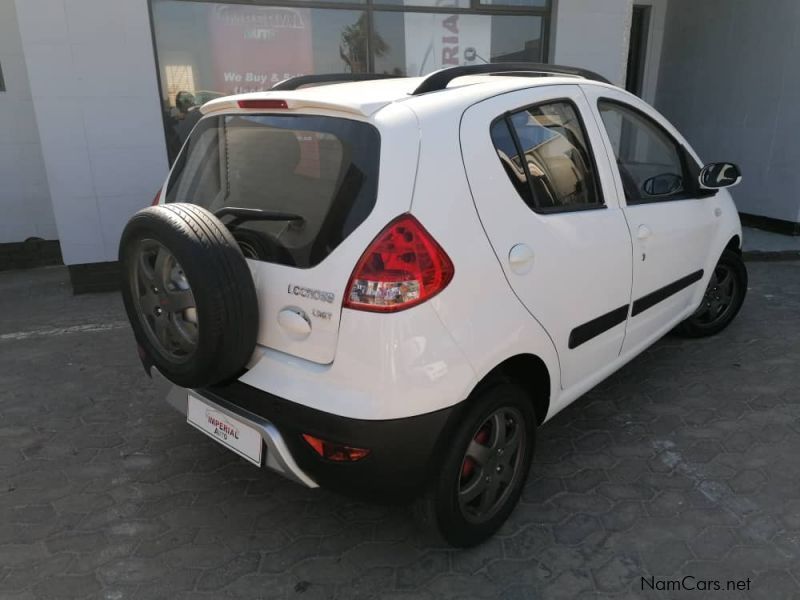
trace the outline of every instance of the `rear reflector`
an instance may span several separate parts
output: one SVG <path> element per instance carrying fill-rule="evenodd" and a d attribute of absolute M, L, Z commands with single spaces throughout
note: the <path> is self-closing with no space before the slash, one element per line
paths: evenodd
<path fill-rule="evenodd" d="M 326 459 L 336 462 L 354 462 L 362 459 L 368 455 L 370 451 L 367 449 L 356 448 L 326 441 L 309 434 L 302 434 L 303 439 L 315 450 L 318 455 Z"/>
<path fill-rule="evenodd" d="M 375 239 L 361 257 L 349 281 L 347 294 L 343 306 L 352 309 L 377 312 L 393 312 L 409 308 L 425 301 L 442 291 L 453 278 L 454 268 L 450 258 L 434 239 L 412 215 L 404 214 L 392 221 Z"/>
<path fill-rule="evenodd" d="M 159 188 L 151 204 L 151 206 L 155 206 L 159 204 L 161 195 L 161 189 Z"/>
<path fill-rule="evenodd" d="M 239 108 L 246 109 L 288 109 L 288 105 L 285 100 L 267 99 L 253 99 L 251 100 L 239 100 L 238 103 Z"/>

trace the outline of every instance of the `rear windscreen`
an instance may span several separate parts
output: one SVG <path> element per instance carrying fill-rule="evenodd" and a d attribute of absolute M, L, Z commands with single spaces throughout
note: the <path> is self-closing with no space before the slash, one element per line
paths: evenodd
<path fill-rule="evenodd" d="M 370 213 L 376 201 L 380 140 L 377 130 L 367 123 L 334 117 L 303 115 L 248 115 L 209 116 L 198 123 L 176 163 L 168 186 L 166 201 L 197 204 L 218 215 L 236 238 L 246 257 L 306 269 L 318 264 L 352 232 Z"/>

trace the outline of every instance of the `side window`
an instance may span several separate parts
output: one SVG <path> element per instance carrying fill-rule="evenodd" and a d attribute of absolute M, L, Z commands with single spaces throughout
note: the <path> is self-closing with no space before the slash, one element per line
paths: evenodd
<path fill-rule="evenodd" d="M 624 189 L 627 203 L 636 203 L 674 199 L 685 195 L 687 178 L 678 144 L 663 128 L 639 112 L 612 101 L 600 100 L 598 105 L 603 122 L 612 144 Z"/>
<path fill-rule="evenodd" d="M 491 136 L 499 158 L 511 182 L 528 205 L 532 205 L 531 188 L 528 183 L 527 177 L 520 158 L 520 154 L 517 149 L 506 119 L 501 119 L 494 122 L 491 128 Z"/>
<path fill-rule="evenodd" d="M 560 101 L 528 108 L 499 119 L 492 125 L 491 136 L 499 158 L 511 182 L 528 205 L 534 210 L 542 212 L 602 207 L 603 203 L 592 158 L 584 129 L 576 110 L 571 103 Z"/>

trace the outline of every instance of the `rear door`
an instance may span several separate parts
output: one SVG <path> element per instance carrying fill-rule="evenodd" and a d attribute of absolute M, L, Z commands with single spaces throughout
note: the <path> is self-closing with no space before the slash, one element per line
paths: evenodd
<path fill-rule="evenodd" d="M 634 351 L 656 338 L 685 314 L 705 276 L 703 269 L 715 240 L 720 221 L 716 204 L 696 184 L 699 168 L 693 158 L 682 146 L 666 121 L 641 101 L 621 92 L 597 86 L 583 86 L 604 132 L 605 143 L 616 162 L 615 175 L 618 179 L 619 201 L 624 207 L 634 245 L 634 273 L 631 314 L 623 352 Z"/>
<path fill-rule="evenodd" d="M 383 151 L 381 135 L 374 124 L 353 118 L 303 113 L 260 114 L 247 111 L 206 116 L 196 127 L 178 159 L 168 185 L 166 201 L 195 203 L 218 215 L 240 245 L 253 274 L 260 305 L 258 344 L 323 364 L 331 363 L 335 356 L 344 288 L 355 264 L 371 239 L 390 218 L 408 208 L 411 198 L 416 157 L 403 140 L 393 139 Z M 380 173 L 382 180 L 379 190 L 380 153 L 393 160 L 394 173 Z M 382 202 L 383 210 L 375 209 L 380 195 L 400 202 Z"/>
<path fill-rule="evenodd" d="M 567 388 L 582 381 L 618 358 L 623 341 L 631 288 L 631 241 L 623 214 L 613 192 L 614 183 L 600 133 L 579 85 L 541 87 L 509 93 L 480 102 L 465 111 L 461 129 L 461 144 L 466 172 L 480 218 L 511 287 L 533 317 L 548 331 L 559 353 L 562 387 Z M 602 149 L 596 157 L 593 147 Z"/>

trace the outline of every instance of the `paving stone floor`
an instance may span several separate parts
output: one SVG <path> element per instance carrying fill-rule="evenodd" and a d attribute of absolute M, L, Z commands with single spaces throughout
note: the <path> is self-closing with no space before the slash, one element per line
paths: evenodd
<path fill-rule="evenodd" d="M 743 312 L 728 330 L 714 339 L 691 341 L 668 337 L 549 422 L 540 432 L 536 461 L 519 507 L 497 537 L 477 549 L 458 551 L 438 546 L 415 528 L 406 508 L 364 504 L 328 492 L 307 490 L 252 466 L 192 429 L 162 401 L 166 387 L 144 378 L 117 294 L 72 297 L 64 268 L 0 273 L 0 598 L 146 599 L 365 598 L 647 598 L 698 597 L 778 599 L 800 597 L 800 262 L 750 263 L 751 287 Z M 750 579 L 749 593 L 650 591 L 642 577 L 659 587 L 688 576 L 687 586 L 708 580 Z"/>

